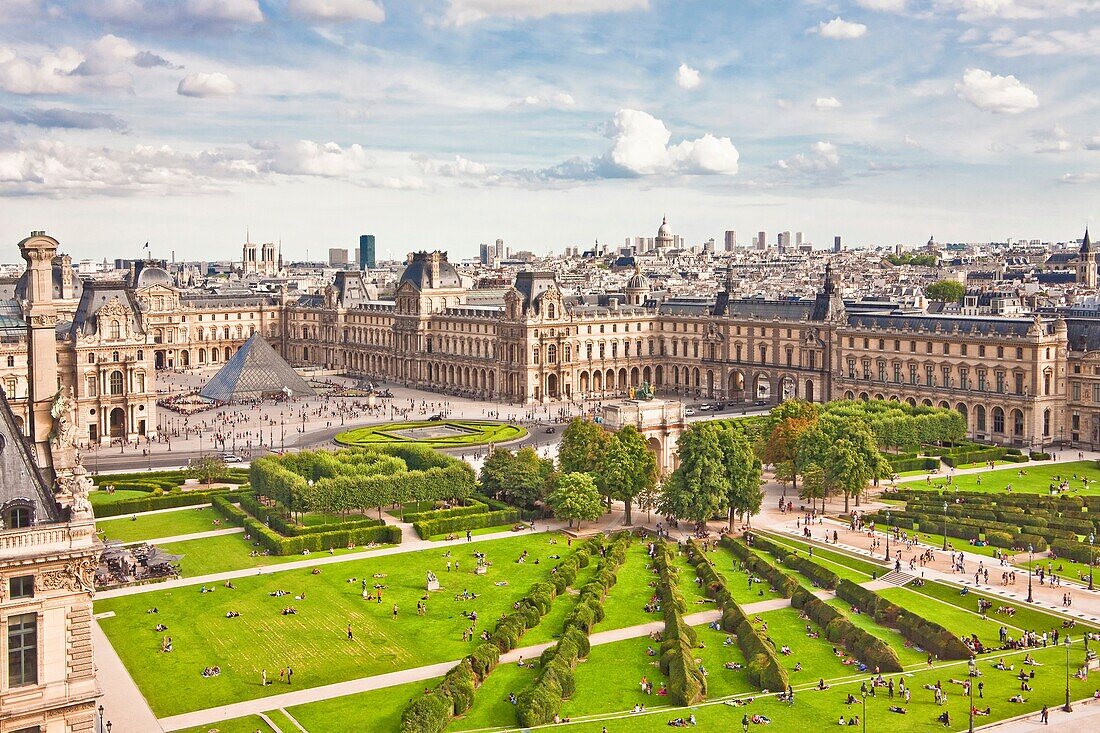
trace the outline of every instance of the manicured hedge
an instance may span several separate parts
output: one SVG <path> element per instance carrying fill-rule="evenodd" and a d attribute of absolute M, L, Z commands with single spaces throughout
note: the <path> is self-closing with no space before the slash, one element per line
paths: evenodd
<path fill-rule="evenodd" d="M 930 471 L 939 467 L 940 463 L 938 458 L 919 457 L 909 458 L 898 458 L 887 455 L 886 457 L 891 466 L 892 470 L 896 473 L 900 473 L 919 470 Z"/>
<path fill-rule="evenodd" d="M 360 545 L 374 542 L 386 544 L 399 544 L 401 540 L 401 529 L 395 526 L 370 526 L 311 533 L 293 537 L 284 537 L 240 508 L 232 505 L 225 496 L 215 496 L 211 501 L 212 506 L 232 523 L 243 527 L 252 539 L 274 555 L 288 555 L 342 548 L 351 545 Z"/>
<path fill-rule="evenodd" d="M 402 713 L 401 733 L 442 733 L 448 726 L 453 716 L 466 712 L 472 703 L 475 692 L 497 665 L 501 654 L 514 648 L 525 631 L 539 623 L 544 613 L 549 610 L 557 592 L 555 582 L 539 581 L 532 586 L 527 595 L 518 602 L 515 609 L 499 621 L 489 641 L 478 644 L 470 654 L 451 669 L 437 687 L 410 702 Z M 579 546 L 551 571 L 552 580 L 563 576 L 575 579 L 577 570 L 588 565 L 590 556 L 602 547 L 601 538 L 594 538 Z"/>
<path fill-rule="evenodd" d="M 725 582 L 721 575 L 715 572 L 710 562 L 701 551 L 695 554 L 699 561 L 696 565 L 697 574 L 701 572 L 705 583 L 709 576 L 720 584 L 714 596 L 723 613 L 721 623 L 723 630 L 736 635 L 739 646 L 746 660 L 746 674 L 751 683 L 761 689 L 774 691 L 785 690 L 790 686 L 787 672 L 778 659 L 774 645 L 759 632 L 748 620 L 725 586 Z M 722 540 L 728 542 L 734 539 L 727 535 Z"/>
<path fill-rule="evenodd" d="M 588 636 L 593 626 L 603 618 L 603 603 L 607 594 L 616 581 L 616 572 L 625 560 L 625 554 L 631 540 L 629 533 L 620 533 L 605 547 L 593 580 L 584 586 L 571 613 L 564 622 L 559 642 L 545 650 L 541 656 L 538 674 L 532 686 L 519 695 L 516 707 L 517 721 L 524 727 L 544 725 L 551 722 L 560 712 L 563 700 L 572 696 L 575 691 L 574 669 L 580 658 L 587 657 L 590 647 Z"/>
<path fill-rule="evenodd" d="M 284 536 L 296 536 L 370 527 L 379 527 L 384 525 L 383 521 L 378 519 L 360 516 L 342 521 L 317 525 L 301 526 L 288 522 L 285 516 L 288 512 L 276 503 L 274 507 L 268 507 L 257 501 L 254 494 L 241 494 L 241 507 L 256 518 Z"/>
<path fill-rule="evenodd" d="M 427 520 L 471 515 L 489 512 L 489 507 L 481 502 L 467 499 L 467 505 L 446 509 L 437 509 L 419 512 L 405 512 L 402 517 L 403 521 L 410 523 Z"/>
<path fill-rule="evenodd" d="M 998 460 L 1004 460 L 1007 456 L 1006 449 L 1001 447 L 989 447 L 991 448 L 978 449 L 964 452 L 948 454 L 942 457 L 943 462 L 949 466 L 954 467 L 966 464 L 986 462 Z"/>
<path fill-rule="evenodd" d="M 842 644 L 850 655 L 859 660 L 872 669 L 877 667 L 883 673 L 900 673 L 903 669 L 897 654 L 885 642 L 866 631 L 854 625 L 844 613 L 824 602 L 805 589 L 799 588 L 792 596 L 792 606 L 799 608 L 804 612 L 824 630 L 825 638 L 832 642 Z"/>
<path fill-rule="evenodd" d="M 1057 557 L 1064 558 L 1078 562 L 1088 564 L 1097 557 L 1096 551 L 1096 547 L 1091 547 L 1086 543 L 1064 540 L 1057 540 L 1051 544 L 1050 549 Z"/>
<path fill-rule="evenodd" d="M 743 543 L 727 535 L 723 539 L 726 546 L 730 548 L 734 555 L 744 562 L 749 571 L 760 576 L 769 581 L 772 588 L 785 597 L 789 598 L 798 585 L 797 581 L 792 577 L 754 553 L 750 548 Z"/>
<path fill-rule="evenodd" d="M 850 581 L 842 579 L 837 586 L 836 592 L 837 596 L 852 604 L 862 612 L 870 615 L 877 622 L 895 629 L 901 633 L 907 640 L 942 659 L 948 660 L 969 659 L 973 654 L 959 638 L 937 623 L 923 618 L 904 609 L 874 592 L 866 589 Z"/>
<path fill-rule="evenodd" d="M 212 502 L 213 498 L 230 496 L 234 493 L 223 489 L 208 492 L 200 491 L 176 492 L 160 495 L 129 499 L 107 504 L 97 505 L 93 508 L 95 516 L 100 519 L 110 517 L 121 516 L 156 510 L 206 504 Z"/>
<path fill-rule="evenodd" d="M 832 590 L 836 587 L 839 578 L 835 573 L 821 565 L 809 559 L 778 545 L 769 539 L 755 533 L 752 537 L 753 546 L 764 550 L 776 557 L 779 561 L 810 579 L 816 586 Z M 723 544 L 731 547 L 733 540 L 727 537 L 723 537 Z"/>
<path fill-rule="evenodd" d="M 413 527 L 422 539 L 429 539 L 434 536 L 457 532 L 520 522 L 524 519 L 519 509 L 512 508 L 504 510 L 500 510 L 465 516 L 449 517 L 425 520 L 414 523 Z"/>
<path fill-rule="evenodd" d="M 684 622 L 686 607 L 679 587 L 678 572 L 675 566 L 676 551 L 673 544 L 663 542 L 658 546 L 655 561 L 660 580 L 658 589 L 661 599 L 665 625 L 659 660 L 660 670 L 669 677 L 668 690 L 670 703 L 678 706 L 693 705 L 706 697 L 706 678 L 696 664 L 695 650 L 699 644 L 694 630 Z"/>

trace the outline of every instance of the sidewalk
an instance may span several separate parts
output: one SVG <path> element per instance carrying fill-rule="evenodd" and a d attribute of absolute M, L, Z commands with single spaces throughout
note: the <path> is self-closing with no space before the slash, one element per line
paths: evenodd
<path fill-rule="evenodd" d="M 152 711 L 97 622 L 92 620 L 92 634 L 96 675 L 102 690 L 102 696 L 98 704 L 103 706 L 105 719 L 112 721 L 112 728 L 123 733 L 160 733 L 162 729 Z"/>

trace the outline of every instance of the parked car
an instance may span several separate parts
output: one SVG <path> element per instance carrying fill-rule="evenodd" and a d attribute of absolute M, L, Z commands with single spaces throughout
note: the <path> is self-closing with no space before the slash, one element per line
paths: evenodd
<path fill-rule="evenodd" d="M 701 411 L 707 411 L 711 410 L 711 406 L 709 404 L 703 403 L 698 406 L 698 410 Z"/>
<path fill-rule="evenodd" d="M 445 420 L 443 414 L 436 414 L 429 417 L 428 420 L 433 422 Z"/>
<path fill-rule="evenodd" d="M 769 404 L 767 399 L 759 399 L 754 402 L 754 405 L 759 406 L 765 406 Z"/>
<path fill-rule="evenodd" d="M 239 463 L 243 461 L 241 457 L 231 453 L 223 453 L 220 458 L 226 463 Z"/>
<path fill-rule="evenodd" d="M 696 411 L 695 410 L 691 408 L 687 408 L 684 412 L 685 416 L 689 416 L 688 417 L 696 415 Z"/>
<path fill-rule="evenodd" d="M 545 428 L 544 433 L 549 434 L 555 434 L 556 432 L 556 428 L 552 426 L 550 426 Z"/>

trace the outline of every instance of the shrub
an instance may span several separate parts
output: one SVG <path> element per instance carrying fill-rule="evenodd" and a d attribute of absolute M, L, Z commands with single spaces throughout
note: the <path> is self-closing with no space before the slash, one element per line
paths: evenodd
<path fill-rule="evenodd" d="M 522 513 L 516 508 L 507 509 L 471 515 L 424 520 L 414 523 L 413 527 L 422 539 L 429 539 L 434 536 L 513 523 L 522 521 Z"/>
<path fill-rule="evenodd" d="M 151 487 L 149 497 L 130 499 L 112 503 L 99 505 L 94 507 L 94 513 L 97 518 L 103 518 L 127 515 L 163 509 L 200 505 L 211 503 L 214 496 L 232 496 L 234 492 L 223 490 L 205 492 L 201 491 L 175 492 L 169 493 L 159 496 L 153 496 Z"/>
<path fill-rule="evenodd" d="M 968 659 L 973 655 L 961 640 L 939 624 L 922 618 L 906 611 L 890 601 L 875 593 L 847 580 L 841 580 L 838 584 L 836 592 L 837 596 L 852 604 L 862 612 L 870 614 L 876 622 L 896 629 L 909 641 L 942 659 Z"/>
<path fill-rule="evenodd" d="M 401 721 L 401 733 L 442 733 L 450 722 L 453 705 L 452 701 L 442 694 L 432 691 L 412 701 L 403 711 Z"/>

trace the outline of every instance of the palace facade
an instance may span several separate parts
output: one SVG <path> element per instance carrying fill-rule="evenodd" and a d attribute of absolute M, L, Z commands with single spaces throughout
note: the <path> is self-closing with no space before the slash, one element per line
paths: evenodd
<path fill-rule="evenodd" d="M 81 443 L 130 440 L 156 432 L 156 370 L 223 364 L 253 333 L 261 333 L 292 365 L 320 367 L 376 381 L 495 401 L 541 403 L 622 397 L 646 381 L 661 395 L 748 405 L 797 397 L 819 402 L 834 399 L 892 399 L 959 410 L 975 438 L 1035 448 L 1056 443 L 1090 446 L 1100 443 L 1100 322 L 1086 313 L 1051 313 L 1026 317 L 937 315 L 882 302 L 844 302 L 836 273 L 829 268 L 815 298 L 772 300 L 738 298 L 732 278 L 715 297 L 657 297 L 644 274 L 636 271 L 621 292 L 594 299 L 565 295 L 552 272 L 521 272 L 507 290 L 469 290 L 443 251 L 411 254 L 390 299 L 373 299 L 361 273 L 341 270 L 321 294 L 298 295 L 180 290 L 165 269 L 139 262 L 122 282 L 79 282 L 66 273 L 66 257 L 54 257 L 52 296 L 58 310 L 56 347 L 59 385 L 71 388 L 77 403 L 77 434 Z M 0 381 L 19 420 L 26 414 L 27 354 L 24 319 L 31 304 L 17 283 L 13 300 L 0 303 Z M 1077 268 L 1095 279 L 1096 261 L 1086 241 Z"/>

